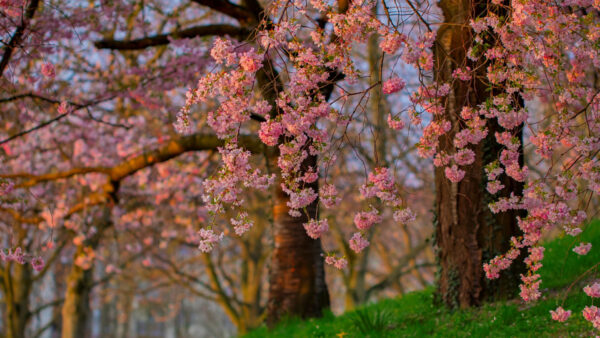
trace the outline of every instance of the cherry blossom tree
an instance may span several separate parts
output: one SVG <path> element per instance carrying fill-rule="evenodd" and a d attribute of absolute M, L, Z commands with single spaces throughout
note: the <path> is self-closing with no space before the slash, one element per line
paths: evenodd
<path fill-rule="evenodd" d="M 273 249 L 270 258 L 266 320 L 271 325 L 286 315 L 317 316 L 331 303 L 325 280 L 325 263 L 340 269 L 365 270 L 378 227 L 391 217 L 410 240 L 409 225 L 416 217 L 410 176 L 397 175 L 396 158 L 432 160 L 435 168 L 435 240 L 440 267 L 438 287 L 441 300 L 450 307 L 479 305 L 482 301 L 512 296 L 519 285 L 521 299 L 532 302 L 541 296 L 539 270 L 543 257 L 542 235 L 555 229 L 577 237 L 599 190 L 598 139 L 598 14 L 600 4 L 595 0 L 535 1 L 512 0 L 416 2 L 332 1 L 270 1 L 243 0 L 238 3 L 221 0 L 92 2 L 9 0 L 0 2 L 3 49 L 0 70 L 3 93 L 2 128 L 3 164 L 1 177 L 2 211 L 28 228 L 12 227 L 3 244 L 4 276 L 25 274 L 26 261 L 43 273 L 42 251 L 61 252 L 53 243 L 77 238 L 71 260 L 85 264 L 102 245 L 106 229 L 115 227 L 110 218 L 83 212 L 98 222 L 92 229 L 84 226 L 78 213 L 96 208 L 115 208 L 122 184 L 140 170 L 191 152 L 214 152 L 222 165 L 201 179 L 201 194 L 179 195 L 179 200 L 200 198 L 205 219 L 185 239 L 205 254 L 218 249 L 233 236 L 241 236 L 254 226 L 246 198 L 253 192 L 270 195 Z M 77 336 L 85 332 L 85 318 L 69 321 L 87 313 L 89 287 L 93 272 L 74 264 L 69 275 L 63 309 L 63 336 Z M 334 175 L 336 166 L 361 167 L 363 184 L 342 197 Z M 336 212 L 347 194 L 361 200 L 351 214 L 352 232 L 320 216 Z M 597 328 L 600 324 L 600 311 L 589 305 L 581 314 Z M 8 336 L 22 336 L 27 320 L 14 320 Z M 335 229 L 338 247 L 322 248 L 321 239 Z M 401 156 L 389 140 L 402 140 L 411 154 Z M 567 322 L 571 310 L 558 308 L 550 316 Z M 598 283 L 583 288 L 588 297 L 598 298 Z M 578 243 L 574 253 L 585 254 L 591 249 L 587 243 Z M 540 100 L 548 106 L 542 115 L 533 111 Z M 365 47 L 370 50 L 368 63 L 357 54 Z M 524 152 L 540 158 L 538 165 L 524 158 Z M 366 301 L 365 288 L 361 286 L 357 300 Z M 5 294 L 25 293 L 5 286 Z M 386 105 L 383 95 L 395 100 Z M 362 128 L 372 120 L 374 128 Z"/>

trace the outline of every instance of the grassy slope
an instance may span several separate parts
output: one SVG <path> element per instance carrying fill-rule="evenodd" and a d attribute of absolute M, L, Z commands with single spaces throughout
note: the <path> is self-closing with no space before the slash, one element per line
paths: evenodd
<path fill-rule="evenodd" d="M 546 248 L 544 266 L 540 271 L 543 280 L 541 288 L 545 289 L 543 298 L 534 304 L 524 304 L 518 301 L 488 304 L 478 309 L 451 312 L 432 304 L 433 294 L 432 289 L 411 293 L 395 299 L 387 299 L 338 316 L 328 313 L 323 318 L 304 321 L 295 319 L 289 320 L 270 331 L 263 327 L 251 332 L 247 337 L 419 337 L 427 336 L 446 337 L 468 336 L 483 337 L 539 337 L 590 336 L 600 332 L 593 332 L 592 326 L 581 317 L 581 309 L 586 305 L 591 304 L 591 299 L 582 292 L 581 281 L 573 287 L 565 300 L 565 295 L 570 283 L 600 260 L 600 221 L 596 221 L 588 226 L 579 238 L 575 239 L 569 236 L 547 243 Z M 381 326 L 381 331 L 370 330 L 361 332 L 357 325 L 359 314 L 366 314 L 372 318 L 380 316 L 386 324 Z M 559 306 L 573 310 L 573 314 L 566 324 L 552 321 L 548 311 Z M 580 241 L 593 242 L 593 248 L 587 256 L 577 256 L 570 249 Z M 600 277 L 600 269 L 596 269 L 582 279 L 588 281 L 593 277 Z"/>

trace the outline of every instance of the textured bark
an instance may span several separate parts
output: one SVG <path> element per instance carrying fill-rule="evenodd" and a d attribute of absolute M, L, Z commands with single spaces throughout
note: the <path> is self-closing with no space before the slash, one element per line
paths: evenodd
<path fill-rule="evenodd" d="M 83 338 L 91 336 L 89 324 L 89 318 L 91 313 L 90 304 L 90 295 L 93 285 L 93 265 L 88 269 L 84 269 L 73 263 L 66 282 L 67 286 L 65 297 L 65 301 L 62 308 L 62 338 Z M 110 210 L 111 210 L 112 202 L 108 206 L 104 207 L 103 214 L 98 222 L 97 232 L 85 241 L 84 244 L 78 247 L 73 260 L 74 262 L 76 257 L 81 254 L 86 246 L 95 250 L 99 245 L 105 231 L 112 226 Z"/>
<path fill-rule="evenodd" d="M 31 290 L 32 283 L 31 268 L 29 265 L 24 265 L 16 263 L 8 263 L 4 275 L 3 285 L 5 309 L 4 314 L 5 333 L 7 338 L 20 338 L 25 337 L 27 323 L 31 315 L 29 307 L 29 297 Z"/>
<path fill-rule="evenodd" d="M 65 297 L 65 302 L 62 309 L 62 338 L 75 338 L 80 337 L 82 338 L 90 336 L 91 334 L 88 328 L 88 319 L 90 314 L 89 297 L 92 282 L 93 272 L 92 268 L 85 270 L 74 264 L 67 279 L 67 289 Z"/>
<path fill-rule="evenodd" d="M 489 134 L 487 138 L 478 145 L 469 147 L 476 153 L 475 163 L 465 168 L 466 174 L 463 180 L 457 183 L 450 182 L 445 176 L 443 168 L 436 168 L 435 173 L 436 197 L 436 242 L 440 267 L 437 283 L 439 299 L 449 307 L 467 307 L 481 304 L 482 301 L 514 297 L 522 264 L 517 262 L 511 270 L 502 273 L 501 278 L 492 283 L 486 279 L 481 265 L 495 256 L 508 250 L 510 237 L 520 234 L 516 220 L 517 212 L 507 212 L 495 215 L 491 213 L 487 205 L 494 198 L 485 190 L 486 180 L 484 167 L 498 157 L 502 147 L 495 142 L 494 135 L 500 128 L 495 121 L 488 123 Z M 470 19 L 484 15 L 486 10 L 498 10 L 490 1 L 442 0 L 439 5 L 443 12 L 445 21 L 438 31 L 434 49 L 434 63 L 436 80 L 440 82 L 452 82 L 452 89 L 445 101 L 445 118 L 452 122 L 453 131 L 440 138 L 440 150 L 454 153 L 453 139 L 456 132 L 464 127 L 457 118 L 463 106 L 475 107 L 486 100 L 493 93 L 488 90 L 485 60 L 481 60 L 476 63 L 469 60 L 466 54 L 473 42 L 473 34 L 469 24 Z M 466 66 L 480 70 L 472 81 L 452 81 L 451 75 L 454 70 Z M 506 186 L 499 195 L 507 196 L 511 191 L 518 195 L 522 192 L 523 186 L 502 174 L 501 183 Z"/>
<path fill-rule="evenodd" d="M 281 182 L 277 182 L 274 208 L 273 212 L 274 220 L 273 231 L 274 249 L 271 259 L 269 293 L 267 309 L 267 322 L 270 326 L 286 316 L 298 316 L 304 318 L 321 316 L 323 308 L 329 307 L 329 295 L 325 281 L 324 262 L 322 255 L 321 240 L 310 239 L 302 225 L 309 220 L 306 215 L 299 217 L 292 217 L 288 214 L 289 208 L 287 204 L 289 197 L 281 189 Z M 317 218 L 317 201 L 305 208 L 309 215 Z M 316 165 L 316 157 L 309 157 L 303 164 L 304 168 Z M 318 192 L 318 182 L 309 185 Z"/>

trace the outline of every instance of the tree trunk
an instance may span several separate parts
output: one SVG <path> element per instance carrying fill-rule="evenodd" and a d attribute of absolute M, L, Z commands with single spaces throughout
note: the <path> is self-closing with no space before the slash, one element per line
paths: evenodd
<path fill-rule="evenodd" d="M 461 182 L 453 183 L 446 178 L 443 166 L 435 169 L 436 199 L 436 243 L 440 268 L 437 284 L 439 299 L 449 307 L 467 307 L 481 304 L 482 301 L 514 297 L 522 264 L 517 262 L 497 280 L 491 282 L 486 279 L 482 266 L 487 261 L 497 255 L 506 252 L 510 246 L 510 238 L 520 234 L 516 219 L 517 213 L 513 211 L 493 215 L 487 205 L 495 198 L 486 191 L 486 177 L 484 167 L 498 157 L 502 147 L 494 139 L 494 133 L 502 129 L 494 122 L 488 122 L 489 136 L 476 146 L 470 146 L 476 155 L 474 164 L 463 168 L 467 172 Z M 463 127 L 458 117 L 463 106 L 476 107 L 494 93 L 488 91 L 489 85 L 485 71 L 487 67 L 485 59 L 474 63 L 465 56 L 473 43 L 474 36 L 469 24 L 470 19 L 487 14 L 486 10 L 498 8 L 491 1 L 441 0 L 439 5 L 444 15 L 444 23 L 438 31 L 434 49 L 435 80 L 441 83 L 452 83 L 450 93 L 445 99 L 445 116 L 453 125 L 452 131 L 440 138 L 440 150 L 450 154 L 454 153 L 453 141 L 455 133 Z M 501 183 L 505 185 L 499 196 L 505 196 L 512 192 L 519 196 L 523 188 L 522 184 L 502 175 Z M 479 70 L 470 81 L 452 80 L 453 70 L 466 66 Z"/>
<path fill-rule="evenodd" d="M 67 279 L 67 289 L 65 297 L 65 301 L 62 310 L 62 338 L 82 338 L 91 336 L 88 327 L 88 318 L 90 313 L 89 298 L 93 275 L 93 268 L 85 270 L 74 264 Z M 77 252 L 81 252 L 83 248 L 79 247 Z"/>
<path fill-rule="evenodd" d="M 81 338 L 91 336 L 91 328 L 89 325 L 89 318 L 91 311 L 89 303 L 93 284 L 93 263 L 89 269 L 84 269 L 74 263 L 76 259 L 83 251 L 85 246 L 95 250 L 99 245 L 105 230 L 112 226 L 111 215 L 112 203 L 109 203 L 104 209 L 98 223 L 97 232 L 85 241 L 78 247 L 73 259 L 73 264 L 70 272 L 67 278 L 67 288 L 65 296 L 65 301 L 62 308 L 62 338 Z"/>
<path fill-rule="evenodd" d="M 25 337 L 26 325 L 30 317 L 29 302 L 29 296 L 32 284 L 31 267 L 29 264 L 8 263 L 5 270 L 3 283 L 5 308 L 5 317 L 4 321 L 5 327 L 5 333 L 7 338 L 21 338 Z"/>
<path fill-rule="evenodd" d="M 274 220 L 273 230 L 274 248 L 271 259 L 270 273 L 269 296 L 267 308 L 267 324 L 272 325 L 285 316 L 298 316 L 303 318 L 320 316 L 323 309 L 329 306 L 329 296 L 325 280 L 324 263 L 321 241 L 312 239 L 306 234 L 303 224 L 308 221 L 308 217 L 304 214 L 300 217 L 291 217 L 288 212 L 289 208 L 287 204 L 289 197 L 281 189 L 281 182 L 277 182 L 273 214 Z M 305 208 L 312 217 L 317 217 L 317 200 Z M 303 169 L 316 165 L 316 157 L 310 156 L 303 164 Z M 308 185 L 318 192 L 318 182 Z"/>

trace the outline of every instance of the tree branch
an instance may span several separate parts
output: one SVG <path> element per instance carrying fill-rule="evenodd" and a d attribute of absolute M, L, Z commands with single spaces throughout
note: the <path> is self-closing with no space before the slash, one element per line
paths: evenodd
<path fill-rule="evenodd" d="M 216 11 L 229 16 L 241 22 L 249 21 L 252 17 L 252 13 L 251 13 L 244 7 L 237 5 L 225 0 L 193 0 L 191 1 L 200 5 L 205 6 Z"/>
<path fill-rule="evenodd" d="M 196 37 L 217 35 L 220 36 L 228 35 L 234 37 L 245 37 L 248 33 L 246 29 L 226 24 L 211 24 L 213 25 L 198 26 L 165 34 L 161 34 L 133 40 L 120 40 L 108 39 L 97 41 L 93 44 L 100 49 L 125 50 L 139 50 L 151 47 L 165 45 L 169 44 L 170 39 L 192 38 Z"/>
<path fill-rule="evenodd" d="M 39 183 L 69 178 L 74 176 L 92 173 L 99 173 L 106 174 L 112 182 L 117 182 L 128 176 L 132 175 L 136 172 L 142 169 L 157 163 L 165 162 L 182 154 L 191 151 L 214 150 L 223 145 L 225 143 L 214 135 L 196 133 L 191 135 L 176 137 L 156 149 L 149 151 L 125 161 L 113 167 L 80 167 L 61 172 L 55 172 L 39 175 L 34 175 L 26 173 L 6 174 L 0 174 L 0 178 L 5 178 L 14 179 L 23 178 L 27 180 L 16 185 L 16 188 L 30 187 Z M 261 153 L 267 150 L 266 148 L 258 138 L 251 135 L 239 135 L 237 144 L 254 153 Z"/>
<path fill-rule="evenodd" d="M 21 43 L 24 33 L 27 27 L 28 22 L 32 19 L 39 5 L 40 0 L 31 0 L 26 10 L 25 15 L 22 19 L 21 24 L 18 26 L 7 45 L 5 45 L 5 49 L 1 60 L 0 61 L 0 77 L 1 77 L 9 62 L 13 52 L 16 46 Z"/>

